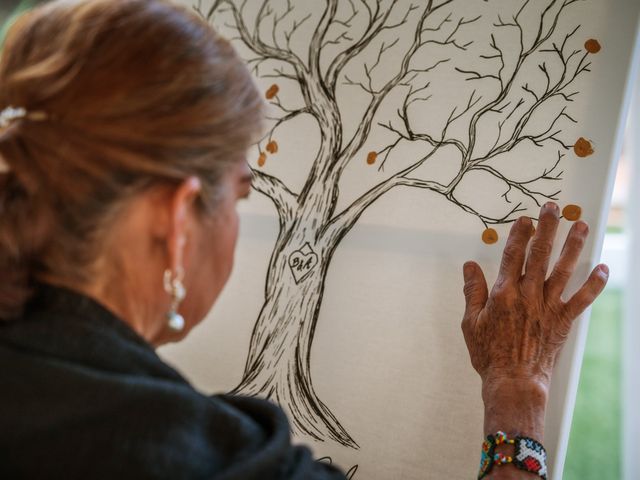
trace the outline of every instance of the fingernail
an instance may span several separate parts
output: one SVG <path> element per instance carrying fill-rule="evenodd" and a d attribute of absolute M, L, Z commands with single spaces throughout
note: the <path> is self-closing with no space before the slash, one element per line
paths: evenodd
<path fill-rule="evenodd" d="M 598 266 L 599 273 L 604 277 L 607 278 L 609 277 L 610 271 L 608 266 L 604 264 L 602 264 Z"/>
<path fill-rule="evenodd" d="M 578 233 L 587 233 L 588 231 L 588 226 L 585 222 L 579 221 L 575 223 L 575 228 Z"/>
<path fill-rule="evenodd" d="M 465 283 L 471 280 L 475 268 L 473 264 L 469 262 L 468 262 L 464 264 L 463 269 L 463 275 Z"/>
<path fill-rule="evenodd" d="M 544 209 L 550 211 L 551 211 L 557 215 L 559 215 L 559 208 L 557 204 L 553 202 L 548 202 L 544 205 Z"/>

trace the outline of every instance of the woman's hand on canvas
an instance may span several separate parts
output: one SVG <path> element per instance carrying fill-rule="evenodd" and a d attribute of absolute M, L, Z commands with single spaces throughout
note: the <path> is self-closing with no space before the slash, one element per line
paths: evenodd
<path fill-rule="evenodd" d="M 582 287 L 566 303 L 561 296 L 574 270 L 588 234 L 588 225 L 580 220 L 572 226 L 559 259 L 548 279 L 547 274 L 552 248 L 559 222 L 559 208 L 553 203 L 548 203 L 541 209 L 538 227 L 535 232 L 530 218 L 522 217 L 514 223 L 505 247 L 498 277 L 490 294 L 482 270 L 473 262 L 466 263 L 464 268 L 466 307 L 462 328 L 473 366 L 485 382 L 499 380 L 504 377 L 536 380 L 548 384 L 557 355 L 565 342 L 575 318 L 593 302 L 603 289 L 609 276 L 606 265 L 597 266 Z M 528 256 L 526 249 L 531 242 Z"/>
<path fill-rule="evenodd" d="M 462 323 L 462 328 L 473 366 L 483 381 L 483 398 L 487 412 L 485 416 L 485 429 L 517 429 L 521 435 L 526 430 L 540 438 L 547 394 L 555 361 L 569 334 L 574 319 L 588 307 L 602 291 L 608 278 L 608 268 L 604 265 L 597 266 L 583 285 L 570 299 L 564 301 L 561 296 L 573 273 L 588 234 L 588 225 L 580 220 L 573 225 L 567 237 L 561 254 L 550 275 L 547 274 L 553 244 L 559 222 L 559 207 L 551 202 L 541 208 L 537 231 L 529 218 L 523 217 L 514 223 L 506 244 L 498 277 L 490 293 L 481 268 L 474 262 L 465 263 L 464 269 L 466 309 Z M 531 409 L 529 420 L 517 409 Z"/>

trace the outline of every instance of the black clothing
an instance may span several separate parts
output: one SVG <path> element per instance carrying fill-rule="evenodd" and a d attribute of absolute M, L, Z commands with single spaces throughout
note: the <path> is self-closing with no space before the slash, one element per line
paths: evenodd
<path fill-rule="evenodd" d="M 288 423 L 282 411 L 270 402 L 249 398 L 226 396 L 209 397 L 199 393 L 179 374 L 160 359 L 149 344 L 109 311 L 91 299 L 66 289 L 42 286 L 19 321 L 0 322 L 0 479 L 84 479 L 88 480 L 163 479 L 269 480 L 274 479 L 317 480 L 344 480 L 345 476 L 331 467 L 313 461 L 309 449 L 291 446 Z"/>

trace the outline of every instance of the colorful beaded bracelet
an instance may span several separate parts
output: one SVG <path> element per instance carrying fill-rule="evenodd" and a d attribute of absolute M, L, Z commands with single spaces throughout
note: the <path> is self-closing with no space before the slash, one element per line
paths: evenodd
<path fill-rule="evenodd" d="M 528 437 L 517 436 L 512 440 L 503 432 L 499 431 L 494 435 L 488 435 L 482 446 L 480 468 L 478 476 L 478 480 L 480 480 L 489 474 L 494 466 L 499 466 L 511 463 L 520 470 L 536 474 L 545 480 L 547 480 L 547 468 L 546 463 L 547 455 L 543 446 L 538 442 Z M 495 452 L 497 446 L 504 444 L 515 445 L 514 457 Z"/>

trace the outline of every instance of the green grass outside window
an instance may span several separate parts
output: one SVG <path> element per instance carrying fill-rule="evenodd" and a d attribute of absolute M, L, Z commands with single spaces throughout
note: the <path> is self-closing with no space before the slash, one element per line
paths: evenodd
<path fill-rule="evenodd" d="M 623 301 L 623 291 L 615 289 L 605 291 L 594 305 L 592 313 L 573 420 L 563 480 L 617 480 L 621 478 L 621 364 Z"/>

